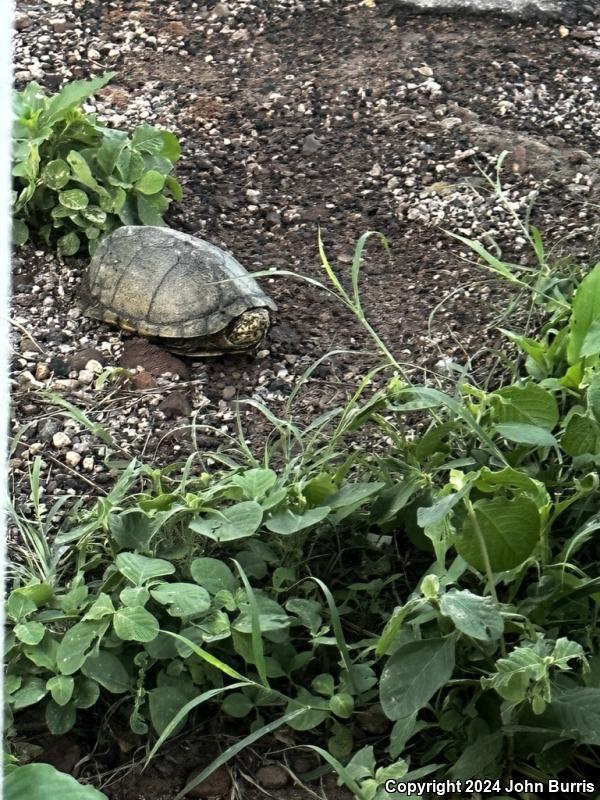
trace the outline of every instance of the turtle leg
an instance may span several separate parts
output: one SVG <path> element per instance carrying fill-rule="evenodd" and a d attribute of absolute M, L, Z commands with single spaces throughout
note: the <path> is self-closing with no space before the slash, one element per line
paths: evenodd
<path fill-rule="evenodd" d="M 268 329 L 270 322 L 270 316 L 268 310 L 263 308 L 255 308 L 244 312 L 232 323 L 226 334 L 226 338 L 230 346 L 234 349 L 245 349 L 259 344 L 263 339 Z"/>

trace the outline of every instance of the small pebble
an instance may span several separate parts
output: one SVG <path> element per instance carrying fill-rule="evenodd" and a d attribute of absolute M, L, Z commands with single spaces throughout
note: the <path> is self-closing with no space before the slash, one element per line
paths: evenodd
<path fill-rule="evenodd" d="M 60 431 L 53 435 L 52 440 L 54 447 L 58 448 L 62 448 L 67 447 L 71 444 L 71 439 L 64 431 Z"/>
<path fill-rule="evenodd" d="M 77 467 L 81 460 L 81 456 L 79 453 L 72 451 L 68 451 L 65 457 L 65 461 L 67 465 L 73 468 Z"/>

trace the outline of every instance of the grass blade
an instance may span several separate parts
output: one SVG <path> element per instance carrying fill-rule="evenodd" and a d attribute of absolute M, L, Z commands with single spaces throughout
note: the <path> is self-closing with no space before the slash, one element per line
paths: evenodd
<path fill-rule="evenodd" d="M 260 626 L 260 618 L 258 605 L 255 594 L 241 565 L 234 558 L 233 561 L 240 575 L 245 587 L 251 612 L 252 630 L 252 649 L 256 667 L 263 687 L 270 688 L 267 676 L 262 639 L 262 634 Z"/>
<path fill-rule="evenodd" d="M 246 747 L 252 744 L 264 736 L 280 727 L 299 715 L 304 713 L 306 709 L 297 709 L 260 728 L 249 735 L 242 740 L 237 742 L 226 750 L 198 775 L 191 781 L 175 796 L 174 800 L 181 800 L 196 786 L 202 782 L 221 766 L 239 753 Z"/>

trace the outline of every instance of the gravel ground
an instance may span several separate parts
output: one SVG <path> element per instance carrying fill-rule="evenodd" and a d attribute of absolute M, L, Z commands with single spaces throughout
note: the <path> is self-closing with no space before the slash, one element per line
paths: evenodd
<path fill-rule="evenodd" d="M 72 0 L 32 3 L 19 0 L 14 43 L 17 88 L 33 78 L 54 91 L 65 81 L 115 69 L 118 75 L 89 108 L 111 125 L 127 128 L 144 121 L 168 127 L 180 135 L 184 156 L 177 169 L 187 195 L 170 213 L 169 224 L 227 248 L 250 270 L 274 267 L 322 278 L 316 243 L 318 224 L 337 270 L 347 272 L 356 238 L 366 229 L 381 229 L 391 241 L 391 259 L 375 244 L 366 259 L 363 274 L 364 306 L 385 340 L 402 361 L 430 371 L 447 358 L 463 361 L 493 339 L 489 328 L 503 290 L 463 262 L 441 228 L 502 242 L 515 257 L 525 257 L 525 242 L 513 216 L 536 199 L 535 221 L 555 242 L 567 238 L 569 248 L 588 258 L 594 247 L 600 186 L 599 103 L 600 17 L 574 26 L 452 16 L 386 16 L 386 4 L 283 0 L 235 0 L 204 5 L 183 0 L 167 3 Z M 15 256 L 13 311 L 14 432 L 20 434 L 10 463 L 16 501 L 27 509 L 27 472 L 33 455 L 43 455 L 46 494 L 100 494 L 113 477 L 105 462 L 108 450 L 75 422 L 58 415 L 37 392 L 47 389 L 74 403 L 107 429 L 125 452 L 162 464 L 189 453 L 193 418 L 200 448 L 213 449 L 233 430 L 235 399 L 252 397 L 277 408 L 308 364 L 331 349 L 372 350 L 372 345 L 350 315 L 311 285 L 283 278 L 263 281 L 280 306 L 276 323 L 259 354 L 185 362 L 82 316 L 76 300 L 84 258 L 61 259 L 27 245 Z M 342 400 L 370 358 L 353 353 L 325 362 L 303 392 L 297 412 L 301 420 Z M 504 204 L 490 191 L 478 168 L 491 169 L 498 152 L 508 150 Z M 97 376 L 118 366 L 132 369 L 128 383 L 108 380 L 97 389 Z M 249 416 L 248 436 L 264 439 L 265 425 Z"/>

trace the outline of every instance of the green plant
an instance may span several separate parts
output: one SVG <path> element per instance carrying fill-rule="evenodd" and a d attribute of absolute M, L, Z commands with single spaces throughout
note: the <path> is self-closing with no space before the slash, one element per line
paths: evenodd
<path fill-rule="evenodd" d="M 3 787 L 3 797 L 7 800 L 45 800 L 49 797 L 60 797 L 66 800 L 105 800 L 107 796 L 90 786 L 80 784 L 71 776 L 57 770 L 49 764 L 34 764 L 18 765 L 13 759 L 5 756 Z"/>
<path fill-rule="evenodd" d="M 392 353 L 368 326 L 385 363 L 363 378 L 351 400 L 301 429 L 293 422 L 291 404 L 281 417 L 254 403 L 273 425 L 273 435 L 259 459 L 241 440 L 216 456 L 219 467 L 207 473 L 198 454 L 162 470 L 138 467 L 141 482 L 132 493 L 130 482 L 101 519 L 85 529 L 77 518 L 56 536 L 64 551 L 60 579 L 51 586 L 18 581 L 8 599 L 7 700 L 18 732 L 20 710 L 43 702 L 49 728 L 60 733 L 75 723 L 78 708 L 93 706 L 106 693 L 120 697 L 119 712 L 139 735 L 153 728 L 157 738 L 149 756 L 208 703 L 218 703 L 221 715 L 247 721 L 245 734 L 197 777 L 196 782 L 261 737 L 286 724 L 300 743 L 314 747 L 359 800 L 384 800 L 386 779 L 526 777 L 543 781 L 550 775 L 583 773 L 597 761 L 600 733 L 599 547 L 600 505 L 598 488 L 600 355 L 597 265 L 578 281 L 563 280 L 559 306 L 547 291 L 541 309 L 562 332 L 564 348 L 539 374 L 529 362 L 504 385 L 483 389 L 465 371 L 449 389 L 410 384 Z M 362 320 L 365 316 L 356 301 L 364 236 L 359 241 L 348 294 L 322 253 L 334 293 Z M 387 441 L 386 447 L 348 454 L 348 441 L 369 433 Z M 539 271 L 532 271 L 531 302 L 540 306 Z M 528 331 L 531 348 L 549 335 L 543 321 L 540 336 Z M 389 369 L 388 382 L 375 391 L 371 381 Z"/>
<path fill-rule="evenodd" d="M 56 243 L 60 253 L 73 256 L 84 242 L 92 253 L 100 237 L 120 226 L 136 224 L 161 225 L 171 197 L 180 201 L 182 193 L 181 186 L 170 173 L 181 152 L 177 139 L 172 133 L 146 125 L 138 126 L 129 137 L 124 131 L 110 129 L 97 123 L 94 116 L 83 112 L 80 104 L 109 82 L 115 73 L 106 73 L 103 77 L 69 83 L 56 95 L 48 97 L 37 83 L 31 83 L 21 92 L 15 93 L 13 135 L 13 233 L 15 244 L 23 244 L 32 232 L 48 245 Z"/>

